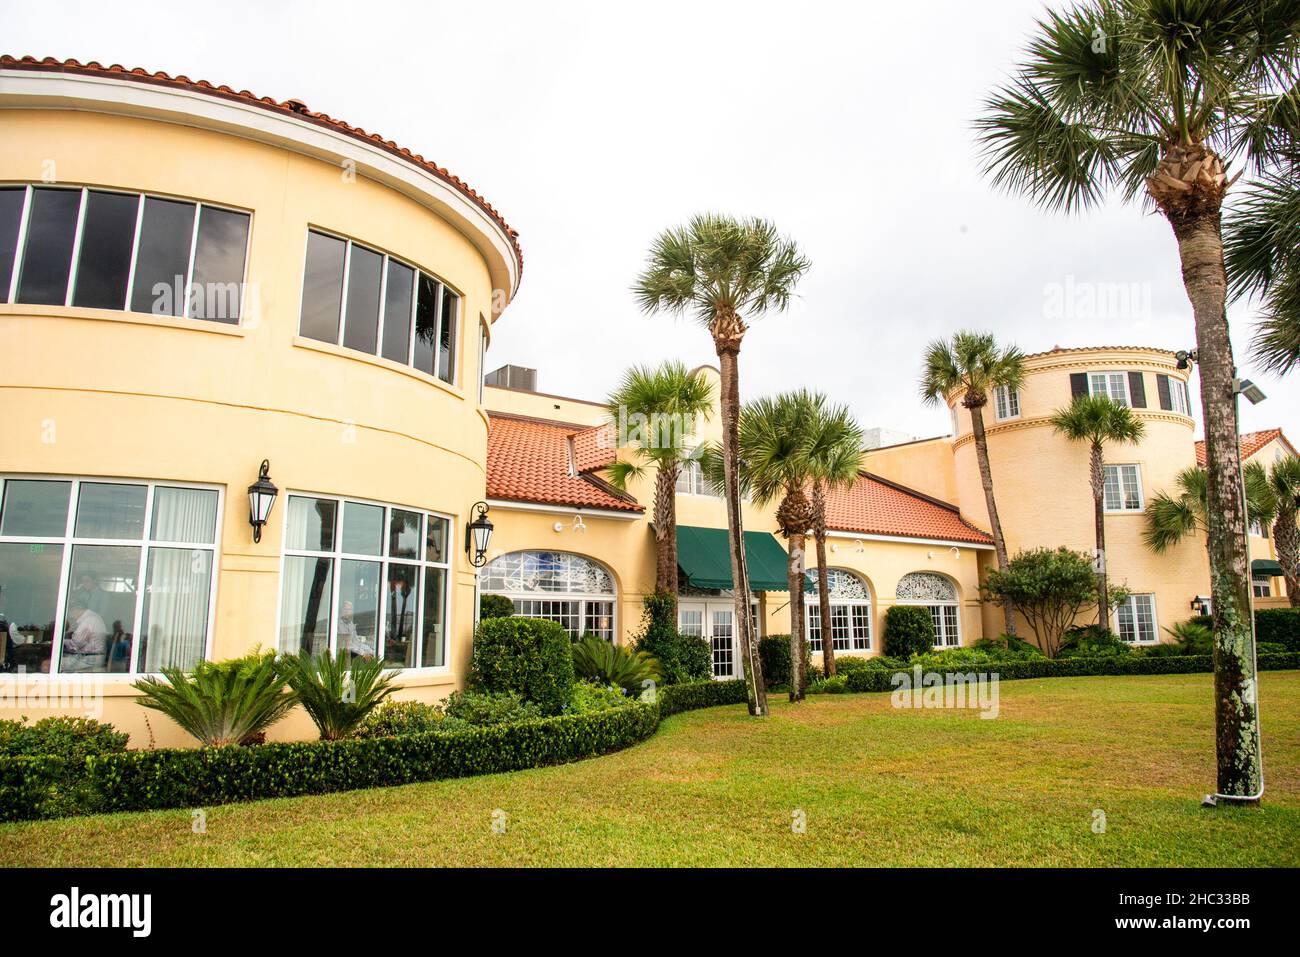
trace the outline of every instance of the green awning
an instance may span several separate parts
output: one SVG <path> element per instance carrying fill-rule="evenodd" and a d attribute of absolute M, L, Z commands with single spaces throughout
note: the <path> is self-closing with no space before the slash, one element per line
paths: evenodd
<path fill-rule="evenodd" d="M 1251 561 L 1251 569 L 1252 577 L 1257 578 L 1262 578 L 1281 577 L 1283 574 L 1282 566 L 1277 561 L 1268 559 L 1256 559 Z"/>
<path fill-rule="evenodd" d="M 689 584 L 697 588 L 730 590 L 733 586 L 727 529 L 680 526 L 676 530 L 679 566 Z M 788 590 L 786 552 L 771 533 L 746 531 L 744 537 L 746 558 L 751 590 L 755 592 Z"/>

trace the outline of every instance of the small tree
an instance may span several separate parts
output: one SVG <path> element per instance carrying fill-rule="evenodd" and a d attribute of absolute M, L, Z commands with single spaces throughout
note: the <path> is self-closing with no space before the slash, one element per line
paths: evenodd
<path fill-rule="evenodd" d="M 1056 549 L 1041 548 L 1019 552 L 1009 563 L 1007 568 L 990 570 L 981 588 L 984 599 L 1020 612 L 1028 622 L 1040 648 L 1050 657 L 1055 658 L 1059 650 L 1062 636 L 1084 610 L 1096 605 L 1098 596 L 1096 579 L 1091 556 L 1061 547 Z M 1112 597 L 1118 597 L 1126 593 L 1117 589 Z"/>
<path fill-rule="evenodd" d="M 934 650 L 935 636 L 933 619 L 929 610 L 923 606 L 907 605 L 896 605 L 890 607 L 886 613 L 884 642 L 886 655 L 902 659 L 910 658 L 914 654 L 925 654 Z"/>

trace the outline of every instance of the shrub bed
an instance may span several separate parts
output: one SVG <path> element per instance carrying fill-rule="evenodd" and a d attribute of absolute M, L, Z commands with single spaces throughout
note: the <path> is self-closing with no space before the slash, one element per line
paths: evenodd
<path fill-rule="evenodd" d="M 925 671 L 942 674 L 979 672 L 998 675 L 1001 680 L 1011 680 L 1056 677 L 1145 675 L 1200 673 L 1213 672 L 1213 656 L 1186 655 L 1152 657 L 1120 656 L 1084 657 L 1061 659 L 1027 659 L 944 665 L 921 665 Z M 847 675 L 848 689 L 855 692 L 880 692 L 893 690 L 892 678 L 896 673 L 910 671 L 906 666 L 897 669 L 877 668 L 860 670 Z M 1258 670 L 1283 670 L 1300 668 L 1300 653 L 1258 655 Z"/>

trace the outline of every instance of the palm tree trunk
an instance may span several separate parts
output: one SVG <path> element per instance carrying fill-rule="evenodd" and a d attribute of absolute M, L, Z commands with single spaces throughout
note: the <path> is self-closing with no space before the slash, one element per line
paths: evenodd
<path fill-rule="evenodd" d="M 804 697 L 805 676 L 803 655 L 804 641 L 804 592 L 806 535 L 803 529 L 792 530 L 786 529 L 789 545 L 788 572 L 790 601 L 789 605 L 790 617 L 791 680 L 789 698 L 792 703 Z"/>
<path fill-rule="evenodd" d="M 725 495 L 729 528 L 729 540 L 735 611 L 734 626 L 738 635 L 743 668 L 747 684 L 750 715 L 764 717 L 768 715 L 767 699 L 757 645 L 751 629 L 749 583 L 743 543 L 743 529 L 738 470 L 739 451 L 738 436 L 739 404 L 738 385 L 738 354 L 743 328 L 738 316 L 719 315 L 713 329 L 721 375 L 720 396 Z"/>
<path fill-rule="evenodd" d="M 982 401 L 970 403 L 968 407 L 971 416 L 973 433 L 978 465 L 999 569 L 1004 571 L 1008 566 L 1008 555 L 1004 536 L 994 497 L 993 482 L 988 454 L 986 434 L 982 414 L 982 408 L 986 397 Z M 1004 606 L 1004 625 L 1006 634 L 1014 637 L 1017 633 L 1012 605 L 1008 604 Z"/>
<path fill-rule="evenodd" d="M 1194 311 L 1207 462 L 1207 519 L 1213 605 L 1218 793 L 1251 798 L 1259 793 L 1261 776 L 1251 588 L 1248 569 L 1247 520 L 1243 499 L 1234 362 L 1225 307 L 1226 283 L 1218 203 L 1190 204 L 1166 210 L 1178 242 L 1185 288 Z"/>
<path fill-rule="evenodd" d="M 674 608 L 673 616 L 675 621 L 676 612 L 675 608 L 678 589 L 678 572 L 675 527 L 676 484 L 681 465 L 676 460 L 670 464 L 661 462 L 657 468 L 654 501 L 656 560 L 656 591 L 671 597 Z"/>
<path fill-rule="evenodd" d="M 1300 533 L 1297 529 L 1296 520 L 1296 511 L 1292 509 L 1280 509 L 1273 527 L 1275 545 L 1279 563 L 1282 567 L 1287 595 L 1291 607 L 1300 607 Z"/>
<path fill-rule="evenodd" d="M 1098 564 L 1097 582 L 1098 592 L 1098 623 L 1101 628 L 1108 628 L 1109 610 L 1108 573 L 1105 555 L 1104 464 L 1102 443 L 1093 442 L 1091 446 L 1090 481 L 1094 500 L 1095 534 Z"/>
<path fill-rule="evenodd" d="M 814 533 L 818 574 L 818 586 L 820 633 L 822 637 L 823 671 L 827 677 L 832 677 L 837 673 L 833 646 L 826 548 L 827 531 L 825 509 L 825 490 L 821 482 L 817 480 L 813 485 Z"/>

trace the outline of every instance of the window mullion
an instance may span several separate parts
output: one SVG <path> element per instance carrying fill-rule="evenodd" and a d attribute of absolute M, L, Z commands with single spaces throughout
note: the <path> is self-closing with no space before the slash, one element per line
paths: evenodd
<path fill-rule="evenodd" d="M 77 221 L 74 230 L 74 240 L 69 267 L 67 286 L 64 305 L 71 306 L 73 301 L 80 249 L 84 231 L 84 226 L 88 201 L 88 189 L 83 187 L 79 190 L 80 196 Z"/>
<path fill-rule="evenodd" d="M 133 236 L 132 251 L 128 272 L 125 295 L 125 300 L 122 307 L 124 311 L 130 311 L 131 302 L 142 236 L 142 226 L 144 210 L 144 194 L 137 194 L 137 213 Z"/>
<path fill-rule="evenodd" d="M 152 511 L 154 505 L 155 485 L 149 482 L 146 486 L 146 499 L 144 521 L 142 532 L 141 553 L 138 564 L 137 583 L 137 598 L 133 624 L 133 637 L 128 665 L 128 674 L 137 674 L 139 667 L 140 646 L 143 638 L 142 629 L 144 606 L 148 587 L 147 583 L 148 563 L 150 548 Z M 106 666 L 111 668 L 111 660 Z M 111 645 L 108 653 L 112 653 Z"/>
<path fill-rule="evenodd" d="M 22 264 L 25 258 L 24 252 L 29 224 L 31 209 L 34 203 L 33 186 L 27 185 L 24 192 L 24 203 L 20 218 L 19 229 L 16 240 L 11 280 L 4 301 L 11 302 L 15 301 Z"/>
<path fill-rule="evenodd" d="M 67 611 L 66 605 L 67 587 L 72 555 L 72 540 L 76 511 L 80 490 L 80 480 L 73 480 L 71 484 L 68 513 L 62 550 L 58 595 L 56 596 L 55 625 L 51 651 L 50 674 L 58 674 L 62 656 L 63 634 Z"/>
<path fill-rule="evenodd" d="M 190 318 L 191 287 L 193 279 L 193 274 L 202 209 L 202 204 L 193 202 L 194 210 L 194 223 L 192 229 L 191 241 L 183 294 L 184 298 L 182 309 L 179 315 Z M 205 317 L 207 311 L 205 307 Z"/>
<path fill-rule="evenodd" d="M 348 293 L 350 270 L 350 262 L 353 243 L 349 239 L 345 243 L 345 254 L 343 266 L 343 277 L 339 308 L 339 314 L 338 333 L 336 345 L 342 346 L 345 340 L 345 326 L 347 318 Z"/>

